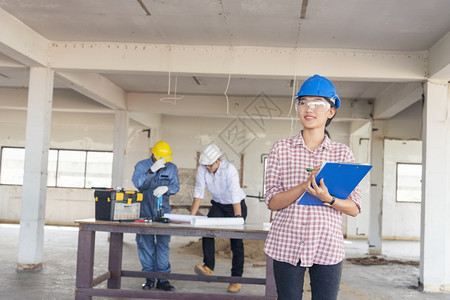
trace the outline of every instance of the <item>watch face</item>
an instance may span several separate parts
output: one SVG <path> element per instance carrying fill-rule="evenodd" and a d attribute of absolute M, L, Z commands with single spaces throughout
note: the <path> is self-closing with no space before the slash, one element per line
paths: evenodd
<path fill-rule="evenodd" d="M 330 206 L 334 204 L 336 200 L 337 199 L 333 196 L 332 195 L 332 200 L 329 204 Z"/>

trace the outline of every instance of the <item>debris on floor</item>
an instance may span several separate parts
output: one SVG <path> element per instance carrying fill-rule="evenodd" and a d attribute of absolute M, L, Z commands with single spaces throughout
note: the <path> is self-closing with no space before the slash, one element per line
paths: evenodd
<path fill-rule="evenodd" d="M 345 260 L 353 264 L 362 265 L 379 265 L 396 264 L 411 265 L 416 266 L 420 265 L 418 261 L 414 261 L 408 260 L 410 261 L 393 260 L 389 260 L 381 257 L 375 256 L 370 256 L 366 257 L 348 258 Z"/>
<path fill-rule="evenodd" d="M 245 262 L 266 262 L 266 256 L 263 250 L 265 240 L 244 240 L 244 244 Z M 216 238 L 215 241 L 216 257 L 228 259 L 232 259 L 232 253 L 230 247 L 230 243 L 229 239 L 223 238 Z M 198 241 L 192 241 L 176 250 L 180 253 L 188 254 L 192 254 L 200 256 L 203 256 L 202 247 L 202 242 L 200 238 Z"/>

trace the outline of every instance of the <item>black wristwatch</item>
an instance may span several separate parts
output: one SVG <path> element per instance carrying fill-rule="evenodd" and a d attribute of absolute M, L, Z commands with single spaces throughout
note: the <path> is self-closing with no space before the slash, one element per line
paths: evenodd
<path fill-rule="evenodd" d="M 235 215 L 236 219 L 238 217 L 243 217 L 240 215 Z"/>
<path fill-rule="evenodd" d="M 332 201 L 330 202 L 322 202 L 327 206 L 331 206 L 335 203 L 336 199 L 332 194 Z"/>

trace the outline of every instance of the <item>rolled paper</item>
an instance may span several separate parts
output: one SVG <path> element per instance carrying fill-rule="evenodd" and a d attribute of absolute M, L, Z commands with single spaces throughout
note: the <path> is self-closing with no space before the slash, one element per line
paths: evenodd
<path fill-rule="evenodd" d="M 164 217 L 170 219 L 171 221 L 180 222 L 191 223 L 192 220 L 198 218 L 207 218 L 207 216 L 195 216 L 191 215 L 175 214 L 164 214 Z"/>
<path fill-rule="evenodd" d="M 238 218 L 234 217 L 217 218 L 211 217 L 213 218 L 196 218 L 191 220 L 191 225 L 194 226 L 202 226 L 233 225 L 243 225 L 245 220 L 241 217 Z"/>

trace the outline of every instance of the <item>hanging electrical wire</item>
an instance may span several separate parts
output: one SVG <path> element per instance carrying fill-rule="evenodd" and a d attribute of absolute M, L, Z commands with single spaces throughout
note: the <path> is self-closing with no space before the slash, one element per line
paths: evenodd
<path fill-rule="evenodd" d="M 177 100 L 181 100 L 184 96 L 177 97 L 177 76 L 175 76 L 175 83 L 174 92 L 174 96 L 171 96 L 171 73 L 169 70 L 168 85 L 168 97 L 166 97 L 160 98 L 160 101 L 163 102 L 169 102 L 173 104 L 174 105 L 176 105 L 177 101 Z"/>
<path fill-rule="evenodd" d="M 231 77 L 231 73 L 229 73 L 227 85 L 225 90 L 224 95 L 226 99 L 226 111 L 227 115 L 234 117 L 236 117 L 229 113 L 229 99 L 227 93 L 229 88 Z"/>

